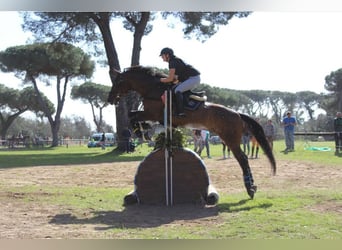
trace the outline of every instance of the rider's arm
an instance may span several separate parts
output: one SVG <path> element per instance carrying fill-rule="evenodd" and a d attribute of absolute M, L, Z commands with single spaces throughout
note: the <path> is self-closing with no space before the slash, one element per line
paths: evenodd
<path fill-rule="evenodd" d="M 175 68 L 171 68 L 170 70 L 169 68 L 169 72 L 168 77 L 164 78 L 160 78 L 160 81 L 164 83 L 167 83 L 174 82 L 175 78 L 176 78 L 175 73 Z"/>

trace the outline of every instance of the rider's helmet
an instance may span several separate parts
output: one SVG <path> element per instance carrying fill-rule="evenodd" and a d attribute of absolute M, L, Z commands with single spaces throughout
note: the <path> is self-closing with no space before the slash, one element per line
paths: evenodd
<path fill-rule="evenodd" d="M 174 54 L 173 50 L 170 48 L 166 47 L 162 49 L 160 53 L 160 56 L 164 54 L 169 54 L 171 56 L 175 55 Z"/>

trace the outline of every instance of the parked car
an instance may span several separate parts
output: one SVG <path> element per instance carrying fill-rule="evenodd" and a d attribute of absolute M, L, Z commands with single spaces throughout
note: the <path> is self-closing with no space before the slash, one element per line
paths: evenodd
<path fill-rule="evenodd" d="M 95 147 L 101 147 L 101 140 L 103 133 L 94 133 L 91 137 L 88 143 L 88 148 Z M 115 142 L 115 138 L 113 133 L 105 133 L 105 146 L 114 146 Z"/>
<path fill-rule="evenodd" d="M 209 141 L 210 143 L 215 145 L 221 143 L 221 140 L 219 136 L 214 136 L 210 137 Z"/>

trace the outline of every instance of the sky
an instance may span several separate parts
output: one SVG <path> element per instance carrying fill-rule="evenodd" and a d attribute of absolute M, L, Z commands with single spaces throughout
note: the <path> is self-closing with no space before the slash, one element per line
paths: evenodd
<path fill-rule="evenodd" d="M 340 32 L 342 23 L 342 12 L 277 12 L 273 11 L 263 12 L 256 11 L 246 18 L 235 18 L 226 26 L 221 27 L 215 35 L 203 43 L 194 39 L 185 39 L 182 33 L 182 24 L 175 23 L 173 28 L 168 27 L 168 22 L 158 18 L 153 24 L 153 31 L 143 38 L 140 64 L 146 66 L 154 66 L 167 69 L 167 65 L 159 56 L 160 50 L 164 47 L 171 47 L 177 55 L 196 68 L 201 72 L 202 83 L 224 88 L 243 90 L 251 90 L 256 89 L 295 92 L 302 91 L 325 92 L 324 86 L 325 78 L 331 72 L 342 67 L 342 33 Z M 0 50 L 4 50 L 8 47 L 25 44 L 29 35 L 23 32 L 20 25 L 22 21 L 17 12 L 0 12 Z M 112 27 L 114 36 L 114 40 L 119 57 L 121 69 L 130 66 L 132 43 L 133 39 L 131 33 L 121 28 L 121 22 L 114 22 Z M 67 116 L 75 115 L 85 117 L 92 124 L 91 106 L 67 99 L 62 115 Z M 91 80 L 97 83 L 111 85 L 107 68 L 98 68 Z M 0 83 L 14 87 L 21 88 L 20 80 L 9 74 L 0 73 Z M 112 106 L 104 111 L 105 121 L 115 127 L 115 110 Z M 47 88 L 43 91 L 53 102 L 56 98 L 51 96 L 51 88 Z"/>

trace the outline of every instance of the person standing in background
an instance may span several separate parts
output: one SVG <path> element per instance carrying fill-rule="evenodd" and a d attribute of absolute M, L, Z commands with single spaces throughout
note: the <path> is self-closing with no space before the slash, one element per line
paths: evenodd
<path fill-rule="evenodd" d="M 123 142 L 124 140 L 125 145 L 125 149 L 126 153 L 130 153 L 131 151 L 131 139 L 132 135 L 131 131 L 127 126 L 122 132 Z"/>
<path fill-rule="evenodd" d="M 268 141 L 272 151 L 273 149 L 273 143 L 275 136 L 275 129 L 271 119 L 270 118 L 267 122 L 267 123 L 264 128 L 264 130 L 266 137 L 267 141 Z"/>
<path fill-rule="evenodd" d="M 342 153 L 342 113 L 337 111 L 336 116 L 334 119 L 334 123 L 335 141 L 335 155 L 339 155 L 339 153 Z"/>
<path fill-rule="evenodd" d="M 243 152 L 248 156 L 250 153 L 250 135 L 248 130 L 245 130 L 242 136 Z"/>
<path fill-rule="evenodd" d="M 229 147 L 221 140 L 223 148 L 222 149 L 223 155 L 223 159 L 231 158 L 230 157 L 230 153 L 231 151 Z M 226 155 L 226 149 L 227 151 L 227 158 Z"/>
<path fill-rule="evenodd" d="M 284 130 L 285 140 L 286 147 L 284 151 L 285 153 L 294 151 L 294 135 L 295 127 L 297 123 L 295 117 L 293 117 L 292 118 L 290 110 L 286 113 L 286 117 L 283 119 L 282 124 L 284 126 Z"/>
<path fill-rule="evenodd" d="M 255 158 L 258 158 L 259 146 L 259 144 L 256 139 L 255 136 L 251 135 L 250 139 L 251 139 L 252 144 L 251 153 L 251 158 L 253 158 L 254 157 L 254 153 L 255 151 Z M 256 118 L 255 121 L 257 121 L 259 124 L 259 118 Z"/>
<path fill-rule="evenodd" d="M 254 136 L 251 136 L 251 145 L 252 143 L 251 152 L 251 158 L 253 158 L 254 157 L 254 153 L 255 151 L 255 158 L 258 158 L 259 146 L 259 144 Z"/>
<path fill-rule="evenodd" d="M 208 159 L 209 158 L 211 158 L 210 153 L 209 142 L 210 132 L 207 130 L 202 130 L 201 133 L 202 141 L 203 141 L 201 149 L 201 152 L 205 146 L 206 147 L 206 151 Z"/>
<path fill-rule="evenodd" d="M 105 148 L 105 141 L 106 139 L 105 134 L 103 131 L 100 142 L 100 144 L 103 151 Z"/>
<path fill-rule="evenodd" d="M 193 131 L 194 147 L 194 151 L 198 154 L 200 155 L 201 151 L 203 146 L 201 145 L 203 144 L 201 134 L 201 130 L 196 129 L 194 130 Z"/>

